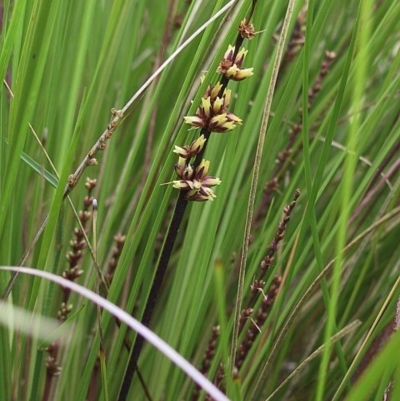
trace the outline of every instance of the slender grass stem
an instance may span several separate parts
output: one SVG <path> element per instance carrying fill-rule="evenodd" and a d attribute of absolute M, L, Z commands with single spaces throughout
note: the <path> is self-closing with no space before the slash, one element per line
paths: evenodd
<path fill-rule="evenodd" d="M 241 255 L 237 293 L 235 308 L 235 314 L 231 352 L 231 370 L 233 371 L 235 364 L 235 357 L 237 352 L 239 331 L 240 313 L 242 308 L 244 283 L 249 246 L 256 192 L 261 162 L 261 158 L 265 140 L 275 87 L 278 77 L 279 69 L 284 52 L 285 44 L 288 33 L 290 20 L 292 17 L 295 0 L 290 0 L 288 4 L 287 9 L 280 36 L 269 87 L 265 104 L 255 159 L 248 204 L 244 236 L 243 239 L 243 246 Z"/>

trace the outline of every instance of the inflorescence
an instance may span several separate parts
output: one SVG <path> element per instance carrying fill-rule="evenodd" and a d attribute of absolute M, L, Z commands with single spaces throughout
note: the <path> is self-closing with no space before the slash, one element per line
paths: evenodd
<path fill-rule="evenodd" d="M 200 161 L 196 157 L 197 165 L 191 165 L 190 159 L 203 153 L 207 138 L 211 132 L 225 133 L 232 130 L 237 126 L 242 124 L 242 119 L 237 116 L 228 110 L 231 98 L 231 90 L 226 88 L 222 81 L 214 85 L 209 85 L 203 96 L 194 116 L 184 116 L 184 122 L 192 127 L 201 129 L 201 135 L 189 145 L 181 146 L 175 146 L 174 151 L 179 157 L 178 162 L 175 166 L 175 171 L 180 179 L 170 182 L 174 187 L 186 192 L 185 197 L 186 201 L 202 201 L 213 200 L 216 196 L 211 188 L 220 184 L 221 180 L 219 178 L 208 175 L 210 161 L 203 159 L 199 155 Z M 236 52 L 234 46 L 229 45 L 224 57 L 217 68 L 217 72 L 223 75 L 226 80 L 240 81 L 253 75 L 253 68 L 242 68 L 244 60 L 247 54 L 247 50 L 243 48 Z"/>

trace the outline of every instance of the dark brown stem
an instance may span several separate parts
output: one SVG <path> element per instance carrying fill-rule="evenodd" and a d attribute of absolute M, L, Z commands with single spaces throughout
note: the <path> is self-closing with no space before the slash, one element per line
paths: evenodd
<path fill-rule="evenodd" d="M 160 259 L 146 305 L 141 322 L 143 325 L 148 326 L 150 322 L 162 283 L 165 275 L 176 238 L 188 203 L 185 199 L 185 192 L 181 191 L 175 207 L 174 213 L 167 235 L 166 239 Z M 118 398 L 119 401 L 125 401 L 127 398 L 132 379 L 137 369 L 137 364 L 144 342 L 144 337 L 137 335 L 125 374 Z"/>
<path fill-rule="evenodd" d="M 171 222 L 156 271 L 152 285 L 141 321 L 142 324 L 148 327 L 151 319 L 158 296 L 169 262 L 178 233 L 188 202 L 185 198 L 186 192 L 180 191 Z M 137 335 L 131 354 L 129 358 L 128 364 L 120 391 L 118 401 L 126 401 L 132 380 L 137 369 L 137 364 L 144 342 L 144 338 L 139 335 Z M 194 165 L 196 166 L 200 163 L 207 144 L 206 142 L 203 149 L 197 156 Z M 201 133 L 208 139 L 211 133 L 206 129 L 202 129 Z"/>

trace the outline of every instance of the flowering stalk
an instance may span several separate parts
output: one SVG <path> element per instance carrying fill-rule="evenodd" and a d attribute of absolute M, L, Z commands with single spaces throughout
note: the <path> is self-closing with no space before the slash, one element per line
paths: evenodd
<path fill-rule="evenodd" d="M 246 306 L 240 313 L 239 326 L 239 333 L 246 329 L 241 337 L 241 342 L 237 350 L 235 358 L 235 372 L 238 376 L 245 360 L 248 356 L 251 349 L 262 330 L 271 308 L 280 290 L 282 282 L 282 276 L 276 275 L 272 280 L 272 282 L 267 288 L 265 280 L 265 275 L 275 260 L 275 256 L 279 245 L 284 239 L 285 232 L 301 192 L 297 189 L 291 203 L 284 207 L 283 212 L 283 216 L 278 225 L 278 228 L 270 245 L 267 254 L 260 263 L 260 274 L 253 281 L 250 287 L 251 293 Z M 257 299 L 262 295 L 262 300 L 257 309 L 254 309 Z"/>
<path fill-rule="evenodd" d="M 208 139 L 212 132 L 224 133 L 229 131 L 242 123 L 241 119 L 228 110 L 231 97 L 231 92 L 227 87 L 229 80 L 239 81 L 253 75 L 253 68 L 242 68 L 247 51 L 241 47 L 243 40 L 254 36 L 254 28 L 248 18 L 242 21 L 239 26 L 239 32 L 235 46 L 229 46 L 227 51 L 217 70 L 222 76 L 220 82 L 213 86 L 208 87 L 194 116 L 184 116 L 184 122 L 195 128 L 200 128 L 200 136 L 189 145 L 181 146 L 175 146 L 174 153 L 178 154 L 178 163 L 174 166 L 178 179 L 171 182 L 172 186 L 180 191 L 155 275 L 145 308 L 141 322 L 146 326 L 149 326 L 151 318 L 181 223 L 189 201 L 212 201 L 216 196 L 211 188 L 222 183 L 219 178 L 208 175 L 210 161 L 203 158 Z M 119 394 L 118 401 L 126 401 L 132 379 L 137 368 L 137 364 L 143 345 L 144 339 L 138 335 L 135 341 Z M 254 9 L 255 0 L 250 15 L 251 16 Z M 193 165 L 190 161 L 195 158 Z"/>
<path fill-rule="evenodd" d="M 71 281 L 75 281 L 81 276 L 83 272 L 80 268 L 80 263 L 83 257 L 83 252 L 86 247 L 86 243 L 84 237 L 83 229 L 85 230 L 92 215 L 91 208 L 93 199 L 92 194 L 93 190 L 96 186 L 96 181 L 88 178 L 85 185 L 87 189 L 88 193 L 83 202 L 83 208 L 79 213 L 79 219 L 82 226 L 74 229 L 74 237 L 70 242 L 71 250 L 67 253 L 66 258 L 69 266 L 62 272 L 62 277 Z M 46 377 L 42 400 L 43 401 L 51 400 L 51 395 L 53 379 L 59 376 L 62 370 L 57 361 L 59 354 L 60 347 L 59 340 L 55 340 L 46 349 L 48 355 L 46 359 Z M 57 313 L 57 319 L 61 325 L 68 317 L 73 307 L 69 302 L 71 291 L 66 288 L 62 288 L 62 299 L 60 307 Z"/>

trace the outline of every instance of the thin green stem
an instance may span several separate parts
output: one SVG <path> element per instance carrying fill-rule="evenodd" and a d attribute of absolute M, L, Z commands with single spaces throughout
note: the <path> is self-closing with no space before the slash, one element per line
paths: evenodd
<path fill-rule="evenodd" d="M 235 364 L 235 358 L 238 346 L 239 325 L 243 299 L 243 292 L 246 268 L 246 264 L 248 253 L 252 224 L 255 199 L 258 180 L 261 162 L 262 153 L 264 145 L 275 87 L 279 71 L 281 61 L 284 53 L 286 38 L 288 33 L 290 20 L 292 16 L 295 0 L 290 0 L 288 5 L 286 14 L 278 44 L 277 53 L 275 59 L 263 114 L 262 123 L 259 136 L 256 153 L 247 210 L 245 230 L 243 240 L 243 246 L 241 255 L 237 293 L 235 308 L 235 313 L 231 354 L 231 371 L 233 371 Z"/>

